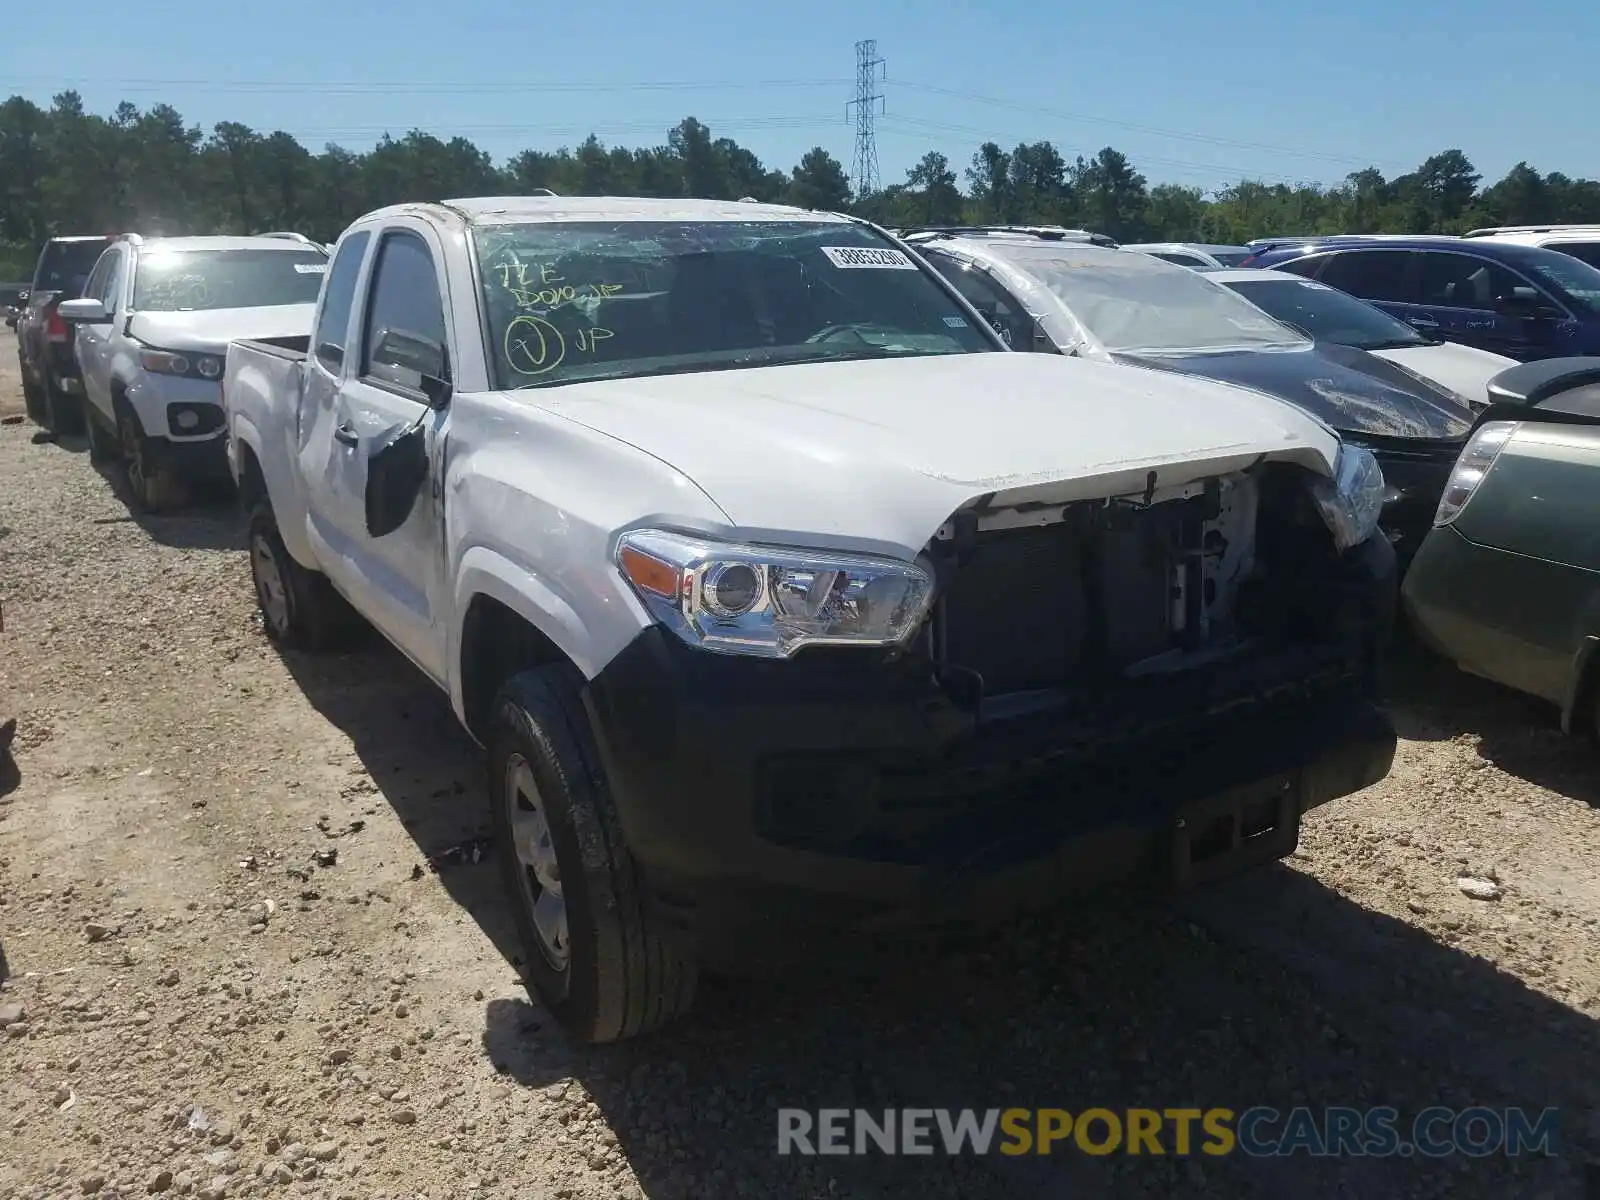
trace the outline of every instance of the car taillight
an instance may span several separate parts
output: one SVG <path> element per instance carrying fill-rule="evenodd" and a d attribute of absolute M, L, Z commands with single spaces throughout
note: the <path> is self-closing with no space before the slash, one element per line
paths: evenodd
<path fill-rule="evenodd" d="M 1490 421 L 1480 426 L 1467 442 L 1451 472 L 1438 505 L 1433 523 L 1436 527 L 1446 525 L 1455 520 L 1467 505 L 1478 487 L 1487 476 L 1504 447 L 1520 426 L 1518 422 Z"/>
<path fill-rule="evenodd" d="M 47 330 L 48 339 L 54 342 L 66 342 L 69 329 L 68 324 L 56 308 L 52 307 L 49 311 Z"/>
<path fill-rule="evenodd" d="M 1250 267 L 1254 264 L 1255 260 L 1258 256 L 1254 254 L 1250 254 L 1237 263 L 1237 267 L 1242 268 Z"/>

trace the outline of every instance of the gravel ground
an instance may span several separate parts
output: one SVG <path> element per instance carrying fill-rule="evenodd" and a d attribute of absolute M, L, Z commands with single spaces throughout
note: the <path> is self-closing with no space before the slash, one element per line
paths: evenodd
<path fill-rule="evenodd" d="M 520 987 L 492 864 L 478 760 L 441 699 L 386 647 L 319 662 L 279 655 L 263 637 L 253 610 L 239 520 L 224 502 L 166 519 L 135 518 L 77 444 L 34 443 L 30 424 L 0 423 L 0 718 L 18 717 L 16 786 L 0 799 L 0 1115 L 0 1197 L 62 1196 L 596 1197 L 1556 1196 L 1582 1195 L 1582 1161 L 1598 1148 L 1600 890 L 1595 751 L 1561 739 L 1544 709 L 1419 659 L 1396 666 L 1391 697 L 1404 742 L 1389 780 L 1313 815 L 1290 862 L 1171 903 L 1109 898 L 988 937 L 917 950 L 866 973 L 760 983 L 709 982 L 691 1020 L 655 1038 L 598 1050 L 570 1046 Z M 1561 1107 L 1560 1159 L 1167 1158 L 779 1158 L 776 1107 L 1293 1105 Z M 0 415 L 22 412 L 10 346 L 0 355 Z M 1461 878 L 1482 879 L 1493 900 L 1467 896 Z"/>

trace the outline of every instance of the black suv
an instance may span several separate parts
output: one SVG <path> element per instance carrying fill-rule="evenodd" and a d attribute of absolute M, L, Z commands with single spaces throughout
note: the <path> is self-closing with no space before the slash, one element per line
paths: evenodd
<path fill-rule="evenodd" d="M 56 310 L 60 302 L 79 297 L 93 267 L 102 252 L 115 240 L 114 234 L 54 237 L 43 246 L 17 327 L 19 360 L 28 416 L 51 433 L 67 432 L 82 427 L 82 382 L 75 354 L 72 330 Z"/>

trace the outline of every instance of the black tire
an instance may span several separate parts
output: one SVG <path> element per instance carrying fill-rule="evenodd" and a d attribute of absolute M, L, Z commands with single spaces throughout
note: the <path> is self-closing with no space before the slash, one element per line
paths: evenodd
<path fill-rule="evenodd" d="M 270 503 L 264 497 L 254 504 L 249 514 L 248 533 L 252 578 L 265 632 L 271 640 L 292 648 L 312 652 L 333 650 L 347 642 L 358 625 L 356 614 L 323 574 L 306 569 L 293 559 L 283 542 Z"/>
<path fill-rule="evenodd" d="M 46 421 L 45 400 L 44 390 L 40 385 L 30 382 L 24 377 L 23 386 L 26 415 L 30 421 L 44 429 Z"/>
<path fill-rule="evenodd" d="M 109 428 L 92 403 L 85 401 L 83 408 L 86 439 L 90 461 L 97 463 L 107 463 L 116 461 L 120 456 L 120 447 L 114 432 Z"/>
<path fill-rule="evenodd" d="M 58 388 L 51 380 L 44 385 L 43 427 L 54 435 L 69 435 L 81 432 L 84 418 L 83 403 L 80 398 Z"/>
<path fill-rule="evenodd" d="M 181 505 L 187 497 L 187 491 L 171 470 L 157 461 L 132 409 L 125 402 L 116 406 L 119 455 L 123 463 L 129 489 L 137 506 L 143 511 L 157 513 L 168 511 Z"/>
<path fill-rule="evenodd" d="M 698 974 L 694 961 L 681 953 L 648 905 L 638 870 L 624 845 L 620 825 L 579 694 L 580 678 L 564 664 L 528 670 L 511 678 L 496 697 L 489 734 L 489 778 L 495 836 L 525 958 L 524 976 L 544 1005 L 573 1037 L 587 1043 L 611 1042 L 649 1033 L 683 1014 L 692 1006 Z M 535 811 L 514 778 L 524 768 L 536 789 L 547 835 L 540 844 L 553 848 L 567 931 L 565 963 L 550 954 L 534 920 L 534 889 L 544 890 L 519 855 L 510 816 L 514 806 L 524 813 Z"/>

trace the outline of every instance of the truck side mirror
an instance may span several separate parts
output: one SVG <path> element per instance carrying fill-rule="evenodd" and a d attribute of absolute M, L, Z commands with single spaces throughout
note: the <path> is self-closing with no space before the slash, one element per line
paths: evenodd
<path fill-rule="evenodd" d="M 409 517 L 428 474 L 425 426 L 419 421 L 410 425 L 391 430 L 383 435 L 368 457 L 365 493 L 365 516 L 367 532 L 372 538 L 382 537 L 400 528 Z"/>

